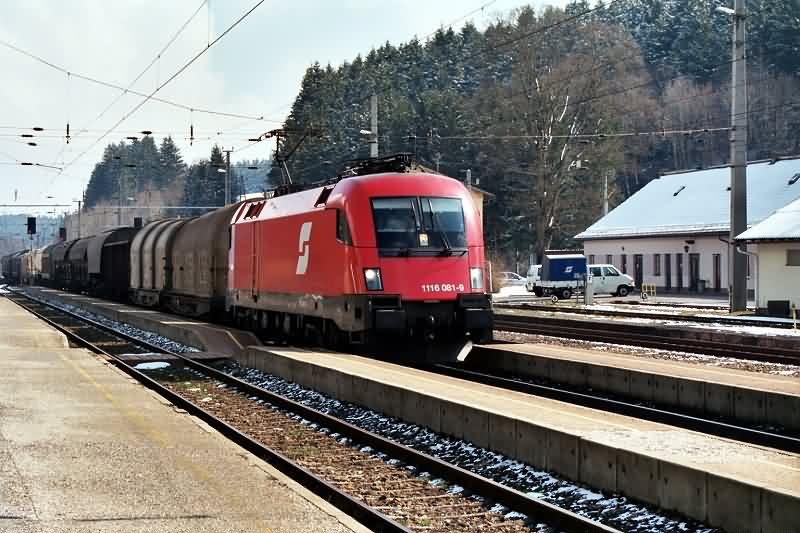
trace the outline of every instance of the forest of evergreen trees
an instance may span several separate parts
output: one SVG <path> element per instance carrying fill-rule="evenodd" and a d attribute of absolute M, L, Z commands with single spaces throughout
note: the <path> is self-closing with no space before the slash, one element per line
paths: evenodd
<path fill-rule="evenodd" d="M 469 24 L 459 31 L 441 30 L 428 40 L 385 45 L 338 67 L 314 64 L 307 71 L 285 127 L 294 132 L 285 144 L 290 147 L 308 127 L 320 133 L 304 142 L 287 164 L 296 181 L 315 181 L 336 171 L 344 161 L 368 155 L 368 140 L 359 130 L 369 129 L 369 96 L 378 94 L 380 153 L 415 152 L 420 163 L 458 178 L 468 169 L 495 198 L 486 207 L 486 245 L 508 259 L 574 245 L 571 237 L 600 217 L 604 178 L 609 177 L 612 208 L 662 172 L 725 164 L 729 155 L 727 128 L 730 124 L 731 18 L 715 10 L 717 3 L 707 0 L 617 0 L 587 14 L 596 4 L 581 0 L 562 8 L 520 8 L 482 31 Z M 749 159 L 753 160 L 800 153 L 800 8 L 796 0 L 748 0 Z M 622 136 L 618 133 L 662 132 L 658 134 Z"/>
<path fill-rule="evenodd" d="M 313 64 L 307 71 L 284 127 L 290 134 L 283 146 L 293 148 L 309 131 L 313 131 L 287 161 L 295 182 L 313 182 L 334 175 L 346 161 L 368 156 L 369 98 L 378 95 L 380 153 L 414 152 L 421 164 L 458 178 L 469 168 L 481 187 L 494 195 L 486 206 L 485 235 L 491 252 L 512 262 L 548 249 L 575 246 L 572 237 L 601 216 L 604 179 L 609 179 L 608 199 L 613 207 L 663 172 L 725 164 L 729 158 L 731 21 L 712 0 L 612 0 L 600 5 L 578 0 L 564 8 L 519 8 L 480 31 L 470 23 L 457 32 L 444 28 L 424 42 L 417 39 L 382 46 L 339 66 Z M 800 6 L 796 0 L 748 0 L 749 160 L 800 154 Z M 140 140 L 109 145 L 93 172 L 86 193 L 86 207 L 155 190 L 175 189 L 183 205 L 223 205 L 224 156 L 216 145 L 206 159 L 187 166 L 171 137 L 158 144 L 148 135 Z M 232 178 L 233 194 L 267 189 L 270 161 L 238 161 Z M 279 183 L 279 173 L 272 169 L 271 183 Z"/>
<path fill-rule="evenodd" d="M 214 145 L 208 158 L 189 165 L 184 162 L 178 148 L 171 137 L 165 137 L 158 147 L 152 137 L 146 136 L 139 140 L 109 144 L 106 148 L 102 160 L 96 164 L 86 189 L 84 206 L 88 209 L 101 203 L 116 204 L 121 200 L 126 206 L 131 202 L 130 198 L 142 198 L 142 192 L 174 190 L 183 193 L 174 195 L 180 199 L 180 205 L 191 206 L 224 206 L 225 173 L 219 171 L 226 169 L 224 154 L 218 146 Z M 240 194 L 264 191 L 267 187 L 267 176 L 271 166 L 269 161 L 239 161 L 231 167 L 231 198 L 235 198 Z"/>

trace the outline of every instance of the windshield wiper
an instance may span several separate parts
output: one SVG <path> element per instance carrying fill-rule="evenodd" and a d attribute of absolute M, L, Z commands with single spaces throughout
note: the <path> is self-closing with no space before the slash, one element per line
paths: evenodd
<path fill-rule="evenodd" d="M 440 255 L 448 256 L 452 255 L 452 248 L 445 231 L 440 226 L 439 222 L 440 222 L 438 214 L 433 208 L 430 198 L 426 198 L 427 202 L 432 215 L 431 220 L 432 229 L 439 234 L 443 245 L 443 249 Z"/>

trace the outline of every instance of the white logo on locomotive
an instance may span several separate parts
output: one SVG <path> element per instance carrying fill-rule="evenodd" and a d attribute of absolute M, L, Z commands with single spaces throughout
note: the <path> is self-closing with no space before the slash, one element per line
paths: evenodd
<path fill-rule="evenodd" d="M 302 254 L 298 258 L 296 269 L 296 275 L 305 275 L 308 266 L 310 251 L 310 237 L 312 226 L 312 222 L 306 222 L 300 227 L 298 253 Z"/>

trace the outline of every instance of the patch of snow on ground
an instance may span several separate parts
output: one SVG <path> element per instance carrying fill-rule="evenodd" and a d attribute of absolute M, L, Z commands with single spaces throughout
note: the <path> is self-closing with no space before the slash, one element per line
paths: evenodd
<path fill-rule="evenodd" d="M 531 295 L 524 286 L 506 286 L 500 288 L 498 292 L 493 295 L 499 297 L 513 296 L 520 295 Z"/>
<path fill-rule="evenodd" d="M 499 331 L 494 331 L 494 339 L 513 343 L 534 344 L 542 344 L 587 349 L 612 353 L 616 353 L 667 360 L 691 363 L 724 368 L 731 368 L 741 370 L 793 377 L 800 377 L 800 365 L 793 365 L 747 360 L 729 357 L 723 357 L 632 346 L 627 345 L 570 339 L 558 337 Z"/>
<path fill-rule="evenodd" d="M 685 328 L 705 329 L 728 333 L 738 333 L 759 336 L 788 336 L 800 338 L 800 329 L 789 329 L 764 326 L 729 324 L 723 322 L 701 323 L 689 320 L 674 320 L 658 318 L 657 313 L 653 313 L 653 318 L 630 316 L 609 316 L 595 317 L 599 320 L 609 322 L 651 325 L 674 326 Z M 576 314 L 568 311 L 562 311 L 558 309 L 558 305 L 553 305 L 553 310 L 529 310 L 507 309 L 504 313 L 528 316 L 548 316 L 573 320 L 581 320 L 581 318 L 576 318 Z"/>
<path fill-rule="evenodd" d="M 687 526 L 689 531 L 711 531 L 702 524 L 679 519 L 671 514 L 663 514 L 656 508 L 633 502 L 618 494 L 609 494 L 581 486 L 500 454 L 459 439 L 434 432 L 424 427 L 411 424 L 347 402 L 343 402 L 275 376 L 227 362 L 225 370 L 243 380 L 360 427 L 402 444 L 483 476 L 532 496 L 557 505 L 624 531 L 648 533 L 681 531 Z M 387 463 L 403 467 L 436 485 L 444 480 L 432 479 L 427 472 L 418 472 L 414 466 L 383 456 Z M 528 522 L 537 531 L 553 531 L 547 525 Z M 498 505 L 495 510 L 504 514 L 514 511 Z M 447 489 L 459 493 L 463 488 L 454 484 Z M 483 499 L 477 495 L 470 495 L 478 501 Z"/>
<path fill-rule="evenodd" d="M 155 362 L 146 362 L 140 363 L 134 366 L 135 369 L 140 370 L 153 370 L 166 368 L 171 366 L 169 362 L 157 361 Z"/>
<path fill-rule="evenodd" d="M 678 324 L 696 328 L 712 329 L 723 332 L 740 333 L 749 335 L 764 336 L 794 336 L 800 338 L 800 329 L 788 329 L 776 328 L 765 326 L 739 325 L 731 325 L 720 322 L 703 324 L 678 322 Z"/>

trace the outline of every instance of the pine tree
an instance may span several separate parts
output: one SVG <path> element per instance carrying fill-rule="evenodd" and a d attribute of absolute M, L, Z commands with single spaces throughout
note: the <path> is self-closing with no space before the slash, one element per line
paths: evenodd
<path fill-rule="evenodd" d="M 161 169 L 158 180 L 154 185 L 158 188 L 162 190 L 176 185 L 185 176 L 186 170 L 186 166 L 182 159 L 180 152 L 178 148 L 170 136 L 163 138 L 159 151 L 159 161 Z"/>

